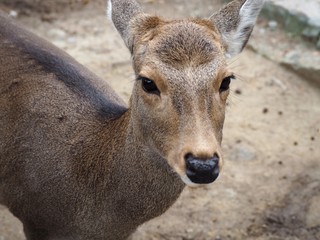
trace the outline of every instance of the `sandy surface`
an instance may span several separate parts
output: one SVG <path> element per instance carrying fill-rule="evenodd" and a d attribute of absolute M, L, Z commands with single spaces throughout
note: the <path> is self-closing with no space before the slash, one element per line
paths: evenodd
<path fill-rule="evenodd" d="M 227 111 L 223 145 L 226 162 L 223 173 L 214 184 L 196 189 L 186 188 L 174 206 L 160 217 L 141 226 L 133 236 L 134 240 L 160 239 L 171 240 L 217 240 L 221 239 L 294 240 L 320 240 L 320 90 L 294 74 L 250 51 L 246 50 L 240 56 L 230 61 L 231 66 L 237 74 L 238 80 L 234 81 Z M 125 100 L 129 98 L 133 81 L 133 75 L 129 55 L 120 38 L 104 15 L 103 4 L 98 1 L 90 1 L 86 7 L 67 5 L 63 11 L 58 4 L 53 12 L 50 6 L 39 9 L 34 6 L 26 6 L 17 19 L 31 30 L 64 49 L 87 67 L 109 82 Z M 196 0 L 186 6 L 182 5 L 187 1 L 149 1 L 143 4 L 153 12 L 168 16 L 209 16 L 215 6 L 209 5 L 209 1 Z M 24 240 L 22 226 L 4 207 L 0 206 L 0 240 Z M 13 7 L 0 4 L 8 12 Z"/>

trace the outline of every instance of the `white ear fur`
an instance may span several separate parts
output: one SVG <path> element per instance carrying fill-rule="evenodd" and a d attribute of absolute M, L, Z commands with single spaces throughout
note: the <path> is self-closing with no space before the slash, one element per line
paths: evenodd
<path fill-rule="evenodd" d="M 107 9 L 106 13 L 109 20 L 113 23 L 112 16 L 112 4 L 111 0 L 107 0 Z"/>
<path fill-rule="evenodd" d="M 106 14 L 108 19 L 112 24 L 112 25 L 116 30 L 116 28 L 113 21 L 112 16 L 112 4 L 111 0 L 107 0 L 107 5 Z"/>

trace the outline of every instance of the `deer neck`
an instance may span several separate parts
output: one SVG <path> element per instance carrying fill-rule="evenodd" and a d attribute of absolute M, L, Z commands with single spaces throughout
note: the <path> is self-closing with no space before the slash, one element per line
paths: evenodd
<path fill-rule="evenodd" d="M 146 142 L 136 134 L 133 122 L 131 118 L 131 108 L 126 113 L 115 122 L 116 125 L 114 129 L 118 129 L 112 139 L 117 139 L 119 144 L 111 150 L 113 171 L 112 174 L 112 185 L 117 196 L 116 202 L 120 205 L 118 211 L 124 214 L 130 214 L 125 219 L 135 218 L 141 223 L 161 214 L 173 204 L 180 194 L 184 187 L 184 185 L 180 178 L 170 167 L 164 158 L 159 155 L 156 151 L 151 151 Z"/>

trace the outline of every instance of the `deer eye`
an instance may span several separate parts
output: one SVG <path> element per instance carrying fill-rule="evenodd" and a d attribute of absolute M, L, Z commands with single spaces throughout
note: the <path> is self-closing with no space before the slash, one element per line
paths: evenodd
<path fill-rule="evenodd" d="M 223 80 L 220 86 L 219 92 L 221 93 L 228 90 L 232 79 L 235 79 L 235 77 L 236 76 L 233 75 L 229 76 L 223 79 Z"/>
<path fill-rule="evenodd" d="M 157 87 L 153 80 L 150 79 L 145 77 L 139 77 L 138 80 L 141 80 L 142 84 L 142 87 L 144 91 L 150 94 L 155 94 L 159 96 L 160 96 L 160 92 Z"/>

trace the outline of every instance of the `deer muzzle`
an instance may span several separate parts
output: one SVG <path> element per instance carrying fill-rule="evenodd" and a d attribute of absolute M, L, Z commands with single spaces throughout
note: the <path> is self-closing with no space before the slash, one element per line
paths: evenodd
<path fill-rule="evenodd" d="M 220 169 L 219 168 L 219 157 L 216 153 L 212 158 L 204 159 L 197 158 L 191 154 L 187 154 L 185 157 L 186 170 L 186 174 L 189 179 L 194 183 L 199 184 L 206 184 L 214 182 L 217 178 L 218 178 Z"/>

